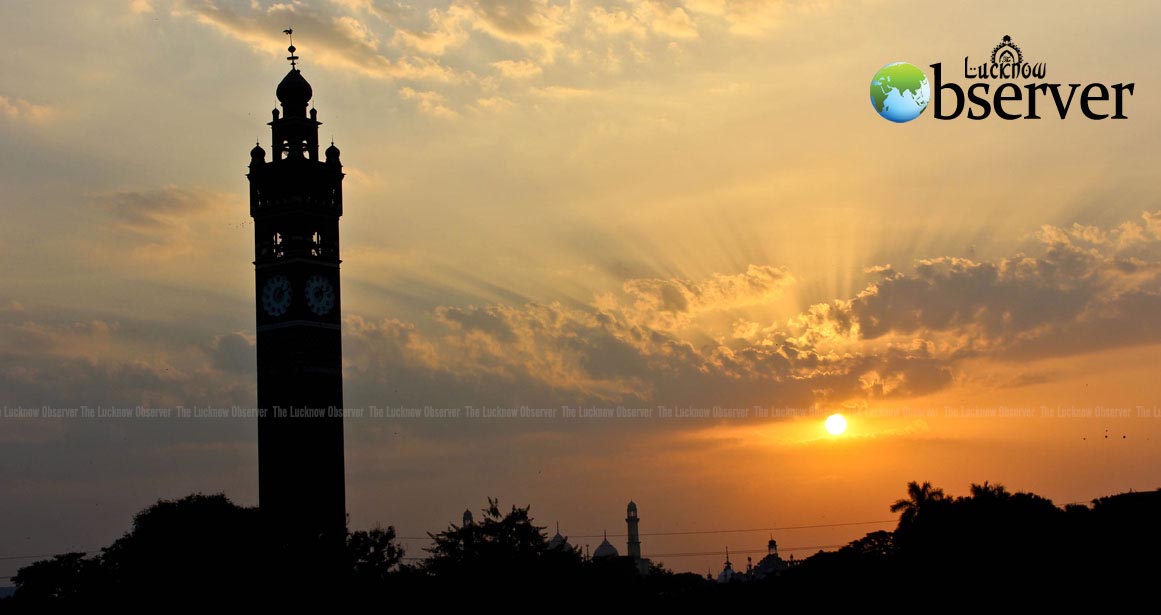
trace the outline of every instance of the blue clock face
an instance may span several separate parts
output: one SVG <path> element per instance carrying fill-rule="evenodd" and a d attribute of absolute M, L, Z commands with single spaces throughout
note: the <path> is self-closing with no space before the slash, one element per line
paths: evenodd
<path fill-rule="evenodd" d="M 290 282 L 284 275 L 276 275 L 268 279 L 262 291 L 262 307 L 268 315 L 276 317 L 285 314 L 291 305 L 292 291 Z"/>
<path fill-rule="evenodd" d="M 315 314 L 320 316 L 328 314 L 334 307 L 336 300 L 336 294 L 333 286 L 325 276 L 317 274 L 312 276 L 307 280 L 304 291 L 308 307 Z"/>

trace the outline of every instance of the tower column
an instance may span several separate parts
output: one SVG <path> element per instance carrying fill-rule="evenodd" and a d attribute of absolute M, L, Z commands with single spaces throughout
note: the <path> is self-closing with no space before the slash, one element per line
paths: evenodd
<path fill-rule="evenodd" d="M 641 560 L 641 548 L 638 528 L 639 518 L 636 504 L 630 501 L 627 507 L 627 516 L 626 520 L 628 537 L 627 546 L 628 555 L 637 560 Z"/>
<path fill-rule="evenodd" d="M 318 160 L 318 121 L 315 111 L 306 112 L 314 91 L 296 67 L 295 47 L 290 45 L 292 67 L 276 88 L 283 113 L 274 112 L 270 124 L 273 148 L 269 162 L 261 146 L 254 146 L 249 167 L 250 213 L 254 220 L 256 317 L 259 490 L 259 510 L 278 548 L 296 560 L 323 563 L 341 555 L 346 537 L 339 239 L 343 174 L 337 147 L 327 148 L 325 162 Z"/>

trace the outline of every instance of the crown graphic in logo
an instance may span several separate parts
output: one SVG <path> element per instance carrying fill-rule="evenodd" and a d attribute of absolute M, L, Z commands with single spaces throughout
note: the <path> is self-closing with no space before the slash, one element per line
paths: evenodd
<path fill-rule="evenodd" d="M 1019 46 L 1013 43 L 1010 36 L 1004 35 L 1000 44 L 995 46 L 991 55 L 991 62 L 994 64 L 1013 64 L 1020 63 L 1024 60 Z"/>

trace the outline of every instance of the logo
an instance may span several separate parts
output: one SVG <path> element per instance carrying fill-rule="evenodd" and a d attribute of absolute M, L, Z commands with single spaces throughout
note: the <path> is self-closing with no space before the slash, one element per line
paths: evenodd
<path fill-rule="evenodd" d="M 871 103 L 880 116 L 893 122 L 902 123 L 916 119 L 933 101 L 933 118 L 940 120 L 951 120 L 963 117 L 973 120 L 983 120 L 994 116 L 1004 120 L 1037 120 L 1055 116 L 1062 120 L 1080 115 L 1089 120 L 1127 120 L 1126 103 L 1134 93 L 1135 83 L 1117 83 L 1109 85 L 1102 83 L 1046 83 L 1047 67 L 1045 62 L 1026 60 L 1023 50 L 1007 35 L 992 50 L 987 61 L 973 63 L 966 55 L 964 59 L 964 79 L 975 82 L 965 86 L 950 80 L 945 83 L 942 63 L 931 63 L 934 91 L 922 70 L 908 63 L 896 62 L 882 67 L 871 81 Z M 953 105 L 943 105 L 947 98 Z"/>
<path fill-rule="evenodd" d="M 916 119 L 927 108 L 930 98 L 930 86 L 926 75 L 914 65 L 904 62 L 894 62 L 883 67 L 877 72 L 871 82 L 870 89 L 871 103 L 880 116 L 893 122 L 902 123 Z"/>

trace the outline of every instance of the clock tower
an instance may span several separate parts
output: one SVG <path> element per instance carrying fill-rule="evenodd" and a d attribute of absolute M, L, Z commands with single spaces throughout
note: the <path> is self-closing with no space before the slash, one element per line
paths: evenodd
<path fill-rule="evenodd" d="M 313 90 L 297 68 L 294 44 L 289 47 L 291 68 L 275 91 L 283 111 L 272 110 L 270 161 L 260 145 L 253 148 L 249 165 L 250 213 L 254 220 L 257 345 L 257 404 L 262 414 L 258 417 L 259 508 L 266 523 L 283 547 L 300 555 L 331 552 L 345 543 L 346 523 L 344 472 L 342 357 L 341 353 L 339 222 L 342 211 L 342 168 L 339 149 L 332 143 L 320 160 L 317 111 L 308 107 Z"/>

